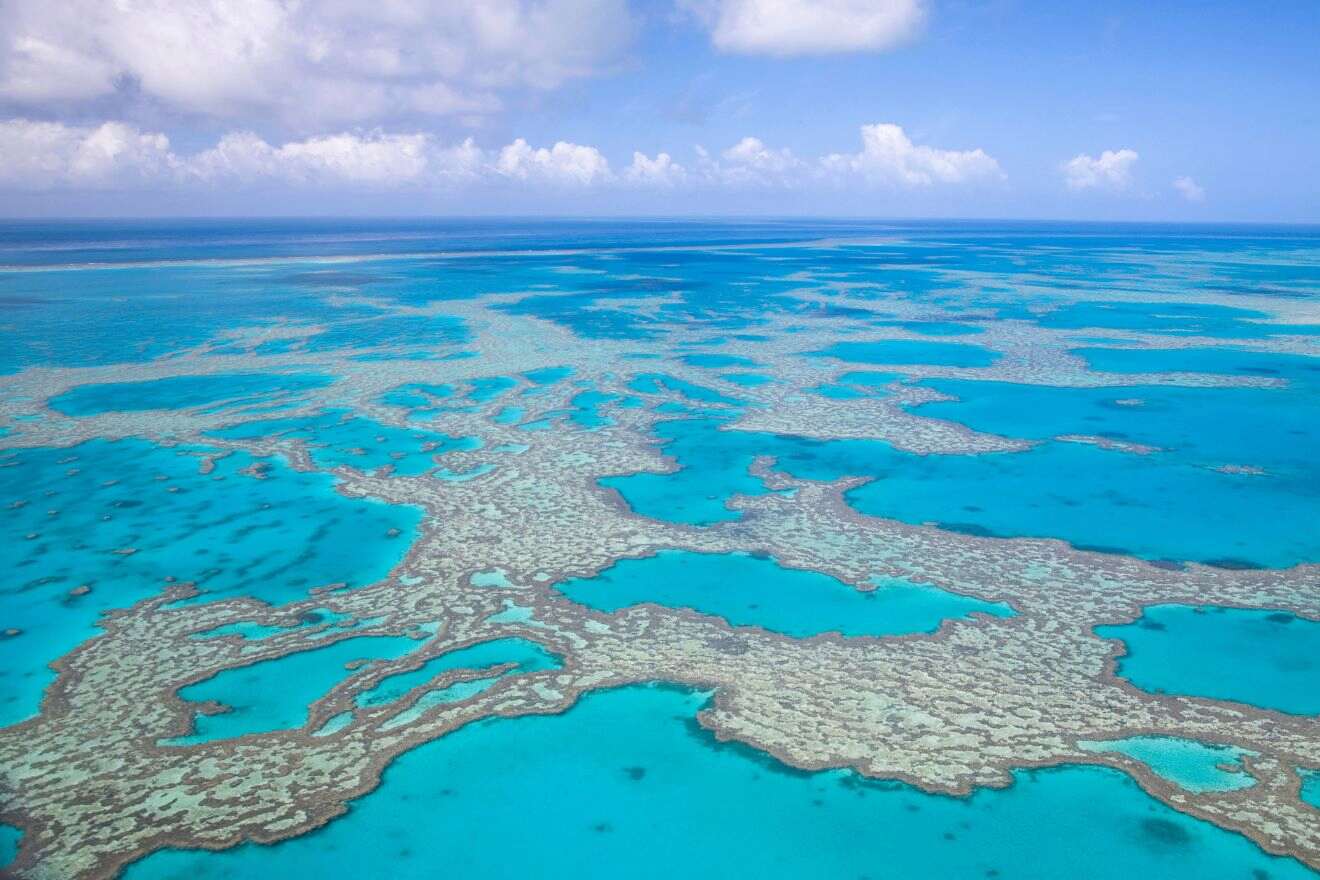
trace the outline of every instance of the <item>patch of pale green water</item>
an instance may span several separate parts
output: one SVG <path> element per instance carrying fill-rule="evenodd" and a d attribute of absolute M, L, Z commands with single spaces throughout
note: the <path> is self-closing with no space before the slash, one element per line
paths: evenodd
<path fill-rule="evenodd" d="M 469 580 L 472 586 L 484 588 L 514 588 L 515 586 L 508 578 L 506 573 L 501 569 L 493 569 L 493 570 L 474 573 Z"/>
<path fill-rule="evenodd" d="M 277 730 L 296 729 L 306 725 L 309 706 L 341 682 L 365 668 L 365 661 L 393 660 L 412 652 L 425 643 L 421 640 L 394 636 L 364 636 L 348 639 L 227 670 L 179 690 L 179 697 L 188 702 L 216 701 L 231 707 L 231 711 L 217 715 L 196 715 L 192 734 L 161 741 L 160 745 L 185 746 Z"/>
<path fill-rule="evenodd" d="M 484 463 L 475 466 L 467 471 L 457 472 L 452 471 L 447 468 L 438 468 L 433 475 L 440 479 L 452 482 L 465 482 L 476 478 L 495 470 L 496 466 L 490 463 Z"/>
<path fill-rule="evenodd" d="M 1301 618 L 1285 611 L 1208 606 L 1160 605 L 1146 607 L 1141 618 L 1129 624 L 1096 627 L 1097 636 L 1122 640 L 1127 653 L 1118 660 L 1117 674 L 1147 692 L 1229 700 L 1298 715 L 1320 715 L 1320 622 Z"/>
<path fill-rule="evenodd" d="M 349 615 L 341 614 L 323 608 L 319 608 L 303 613 L 296 624 L 286 627 L 262 625 L 252 621 L 239 621 L 192 634 L 192 638 L 203 639 L 231 636 L 238 636 L 246 640 L 262 640 L 273 636 L 307 628 L 324 625 L 331 630 L 344 628 L 340 623 L 351 618 Z"/>
<path fill-rule="evenodd" d="M 1078 741 L 1078 747 L 1093 752 L 1116 752 L 1133 758 L 1149 766 L 1156 775 L 1189 791 L 1196 792 L 1231 791 L 1252 787 L 1257 781 L 1242 767 L 1242 757 L 1258 754 L 1235 746 L 1213 745 L 1181 738 L 1157 736 L 1137 736 L 1128 738 L 1100 741 Z"/>
<path fill-rule="evenodd" d="M 1267 855 L 1246 838 L 1171 809 L 1152 798 L 1121 772 L 1095 766 L 1014 772 L 1012 786 L 955 797 L 927 793 L 903 783 L 868 780 L 847 771 L 799 772 L 743 745 L 718 742 L 694 720 L 709 696 L 663 687 L 634 686 L 585 696 L 565 714 L 479 721 L 404 754 L 385 770 L 380 787 L 353 802 L 346 813 L 313 832 L 272 845 L 247 844 L 221 852 L 166 850 L 129 866 L 124 880 L 226 880 L 261 877 L 361 878 L 387 875 L 393 880 L 557 877 L 715 880 L 719 878 L 999 878 L 1003 880 L 1134 880 L 1244 880 L 1253 876 L 1289 880 L 1317 876 L 1294 860 Z"/>
<path fill-rule="evenodd" d="M 171 449 L 133 440 L 92 441 L 67 449 L 33 448 L 0 453 L 0 568 L 9 573 L 0 586 L 0 631 L 14 629 L 18 634 L 0 638 L 0 724 L 14 723 L 36 712 L 42 693 L 55 676 L 48 664 L 101 632 L 95 624 L 101 613 L 159 595 L 171 581 L 194 583 L 201 594 L 195 602 L 244 595 L 275 606 L 306 598 L 310 588 L 336 585 L 352 589 L 382 579 L 405 554 L 421 518 L 419 509 L 342 496 L 330 475 L 296 472 L 276 459 L 258 459 L 241 452 L 215 458 L 210 473 L 200 473 L 203 449 Z"/>
<path fill-rule="evenodd" d="M 50 408 L 65 415 L 78 417 L 114 412 L 166 409 L 187 410 L 222 402 L 226 405 L 213 411 L 220 411 L 248 403 L 269 402 L 274 399 L 323 387 L 334 381 L 332 376 L 307 373 L 284 374 L 270 373 L 228 373 L 217 374 L 174 376 L 156 380 L 80 385 L 48 400 Z"/>
<path fill-rule="evenodd" d="M 322 726 L 312 733 L 313 736 L 322 737 L 331 735 L 345 728 L 352 722 L 354 715 L 352 711 L 345 711 L 337 714 L 328 719 Z"/>
<path fill-rule="evenodd" d="M 754 626 L 801 638 L 834 631 L 846 636 L 880 636 L 934 632 L 946 619 L 963 618 L 975 612 L 998 616 L 1012 616 L 1010 607 L 944 591 L 932 586 L 891 579 L 874 579 L 876 589 L 866 592 L 819 572 L 785 568 L 772 558 L 740 553 L 715 554 L 668 550 L 649 557 L 621 560 L 593 577 L 572 579 L 555 585 L 569 599 L 600 611 L 613 612 L 625 607 L 647 603 L 692 610 L 721 618 L 732 626 Z"/>
<path fill-rule="evenodd" d="M 504 610 L 488 616 L 486 622 L 494 624 L 529 624 L 534 622 L 534 612 L 532 608 L 518 605 L 507 598 L 504 602 Z"/>
<path fill-rule="evenodd" d="M 531 448 L 528 444 L 509 443 L 494 446 L 490 449 L 494 452 L 518 455 L 527 452 Z"/>
<path fill-rule="evenodd" d="M 362 707 L 371 707 L 393 702 L 418 687 L 447 672 L 463 669 L 484 670 L 511 663 L 516 664 L 508 674 L 558 668 L 562 665 L 562 660 L 536 643 L 520 638 L 508 638 L 483 642 L 445 653 L 429 659 L 417 669 L 393 674 L 384 678 L 371 689 L 358 695 L 355 702 Z"/>

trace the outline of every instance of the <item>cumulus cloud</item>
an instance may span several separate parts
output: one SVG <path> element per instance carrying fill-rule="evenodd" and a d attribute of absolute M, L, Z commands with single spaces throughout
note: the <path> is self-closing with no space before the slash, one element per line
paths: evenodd
<path fill-rule="evenodd" d="M 925 14 L 923 0 L 679 0 L 680 6 L 690 12 L 709 30 L 712 42 L 720 50 L 738 53 L 786 56 L 886 50 L 913 37 L 921 27 Z"/>
<path fill-rule="evenodd" d="M 632 163 L 624 172 L 624 179 L 634 183 L 671 187 L 685 182 L 687 178 L 686 168 L 674 161 L 667 152 L 659 152 L 653 160 L 640 152 L 634 152 Z"/>
<path fill-rule="evenodd" d="M 914 144 L 899 125 L 885 123 L 861 126 L 863 149 L 855 154 L 832 154 L 821 160 L 826 172 L 856 174 L 869 181 L 911 187 L 923 187 L 938 183 L 957 183 L 1003 179 L 1004 175 L 997 161 L 981 149 L 967 150 L 951 150 Z"/>
<path fill-rule="evenodd" d="M 537 180 L 554 183 L 590 184 L 611 178 L 608 161 L 596 148 L 562 141 L 558 142 L 551 148 L 534 148 L 520 138 L 501 149 L 494 167 L 502 176 L 524 180 Z"/>
<path fill-rule="evenodd" d="M 521 138 L 494 152 L 484 151 L 470 138 L 456 144 L 443 144 L 427 133 L 347 132 L 318 136 L 276 145 L 249 131 L 227 133 L 213 146 L 190 155 L 175 154 L 164 134 L 144 132 L 120 122 L 108 122 L 96 127 L 78 127 L 57 123 L 17 119 L 0 122 L 0 186 L 18 189 L 129 186 L 163 187 L 192 184 L 222 185 L 264 183 L 296 185 L 331 184 L 377 188 L 409 185 L 436 186 L 513 179 L 531 184 L 592 185 L 612 179 L 607 159 L 595 148 L 560 141 L 550 148 L 535 148 Z M 656 157 L 663 166 L 668 157 Z"/>
<path fill-rule="evenodd" d="M 774 149 L 763 143 L 759 138 L 748 136 L 721 152 L 717 160 L 702 147 L 697 148 L 700 175 L 707 183 L 737 186 L 776 186 L 793 185 L 801 179 L 807 166 L 787 148 Z"/>
<path fill-rule="evenodd" d="M 863 151 L 804 160 L 787 148 L 775 148 L 750 135 L 715 155 L 697 146 L 697 159 L 690 167 L 677 163 L 668 152 L 632 153 L 632 161 L 617 174 L 597 147 L 564 141 L 538 147 L 521 138 L 496 149 L 484 149 L 471 138 L 449 144 L 426 132 L 389 132 L 381 129 L 346 131 L 274 143 L 249 130 L 226 133 L 213 146 L 188 154 L 175 153 L 167 137 L 116 121 L 85 127 L 21 119 L 0 122 L 0 189 L 236 187 L 255 186 L 381 189 L 407 187 L 419 189 L 485 185 L 567 188 L 612 187 L 793 188 L 842 180 L 914 187 L 1002 179 L 998 164 L 982 150 L 945 150 L 912 143 L 899 126 L 881 124 L 862 127 Z"/>
<path fill-rule="evenodd" d="M 1189 176 L 1181 176 L 1176 178 L 1172 182 L 1173 187 L 1187 202 L 1199 203 L 1204 201 L 1205 197 L 1205 189 Z"/>
<path fill-rule="evenodd" d="M 145 133 L 124 123 L 108 122 L 95 127 L 68 126 L 60 123 L 11 120 L 0 122 L 0 185 L 17 189 L 36 190 L 62 186 L 99 188 L 133 180 L 143 181 L 174 173 L 179 161 L 171 152 L 168 138 L 159 133 Z"/>
<path fill-rule="evenodd" d="M 1098 189 L 1119 190 L 1127 189 L 1132 183 L 1131 173 L 1132 167 L 1139 159 L 1138 153 L 1130 149 L 1106 150 L 1097 158 L 1086 154 L 1080 154 L 1064 164 L 1063 171 L 1067 188 L 1074 190 Z"/>
<path fill-rule="evenodd" d="M 379 132 L 365 134 L 342 133 L 273 146 L 249 131 L 227 135 L 214 147 L 195 156 L 185 164 L 188 171 L 206 180 L 226 179 L 250 180 L 268 178 L 299 182 L 334 181 L 375 185 L 404 183 L 422 178 L 430 164 L 431 143 L 428 136 L 421 134 L 390 135 Z"/>
<path fill-rule="evenodd" d="M 296 0 L 7 0 L 0 35 L 0 98 L 49 110 L 52 103 L 138 97 L 185 113 L 235 119 L 264 114 L 307 125 L 361 123 L 396 114 L 480 114 L 499 108 L 501 90 L 519 87 L 552 88 L 567 80 L 597 73 L 611 65 L 631 40 L 634 26 L 626 0 L 390 0 L 374 3 L 332 0 L 307 3 Z"/>

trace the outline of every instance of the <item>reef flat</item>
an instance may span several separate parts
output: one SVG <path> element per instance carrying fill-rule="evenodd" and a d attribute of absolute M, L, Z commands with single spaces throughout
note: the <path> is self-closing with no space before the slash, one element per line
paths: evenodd
<path fill-rule="evenodd" d="M 1022 834 L 1072 786 L 1080 798 L 1135 811 L 1147 836 L 1173 848 L 1167 876 L 1224 858 L 1225 876 L 1306 876 L 1320 869 L 1320 814 L 1303 787 L 1320 768 L 1320 666 L 1304 649 L 1288 653 L 1286 685 L 1247 649 L 1269 623 L 1303 646 L 1320 618 L 1320 309 L 1320 236 L 1243 230 L 873 227 L 862 224 L 624 224 L 610 230 L 562 222 L 452 246 L 453 229 L 421 227 L 395 248 L 324 241 L 322 255 L 292 257 L 278 235 L 244 251 L 192 239 L 187 261 L 148 241 L 125 262 L 106 264 L 94 230 L 56 265 L 0 241 L 0 294 L 11 299 L 0 378 L 0 685 L 0 823 L 19 830 L 11 874 L 31 878 L 191 876 L 205 869 L 279 873 L 283 850 L 343 825 L 339 845 L 384 846 L 355 817 L 395 790 L 387 779 L 489 737 L 529 750 L 603 711 L 648 729 L 678 711 L 700 726 L 703 750 L 727 748 L 828 785 L 890 786 L 894 812 L 910 800 L 947 824 L 949 804 L 1010 804 L 994 835 Z M 1176 624 L 1197 632 L 1194 670 L 1142 657 L 1173 643 Z M 456 800 L 446 834 L 499 821 L 486 803 Z M 657 733 L 652 773 L 707 766 Z M 948 871 L 971 870 L 987 830 L 949 841 Z M 1192 672 L 1231 662 L 1230 686 L 1207 688 Z M 915 867 L 924 832 L 885 842 Z M 731 797 L 744 797 L 747 765 L 721 765 Z M 1036 876 L 997 849 L 990 866 L 1008 876 Z M 748 821 L 739 834 L 775 836 L 774 825 Z M 66 310 L 86 315 L 72 338 Z M 682 689 L 656 698 L 652 682 Z"/>

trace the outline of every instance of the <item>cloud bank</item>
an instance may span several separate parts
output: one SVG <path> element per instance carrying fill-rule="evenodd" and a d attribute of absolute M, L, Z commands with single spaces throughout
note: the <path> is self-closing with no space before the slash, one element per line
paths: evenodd
<path fill-rule="evenodd" d="M 1001 180 L 1004 176 L 997 162 L 982 150 L 950 150 L 914 144 L 900 126 L 886 123 L 861 127 L 862 151 L 852 154 L 832 153 L 810 161 L 749 135 L 716 154 L 697 146 L 690 167 L 675 161 L 669 152 L 632 152 L 631 163 L 616 173 L 605 155 L 596 147 L 563 141 L 537 147 L 520 138 L 496 149 L 483 149 L 471 138 L 448 144 L 425 132 L 393 133 L 378 130 L 343 132 L 272 144 L 250 130 L 227 133 L 213 146 L 191 154 L 176 153 L 167 137 L 115 121 L 87 127 L 14 118 L 0 124 L 0 186 L 17 190 L 148 188 L 204 186 L 278 185 L 380 189 L 457 187 L 478 184 L 563 188 L 614 186 L 657 187 L 791 188 L 815 184 L 849 183 L 917 188 Z"/>

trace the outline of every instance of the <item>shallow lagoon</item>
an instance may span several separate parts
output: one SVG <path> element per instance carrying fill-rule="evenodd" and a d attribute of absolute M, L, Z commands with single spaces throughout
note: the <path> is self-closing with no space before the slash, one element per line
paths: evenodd
<path fill-rule="evenodd" d="M 1145 691 L 1237 701 L 1292 714 L 1320 715 L 1320 622 L 1303 619 L 1286 612 L 1206 606 L 1159 605 L 1146 608 L 1141 618 L 1131 624 L 1096 627 L 1096 633 L 1102 637 L 1123 640 L 1128 653 L 1119 660 L 1117 673 Z"/>
<path fill-rule="evenodd" d="M 365 661 L 394 660 L 422 646 L 425 641 L 406 637 L 362 636 L 338 641 L 240 667 L 227 669 L 207 679 L 179 689 L 179 696 L 185 701 L 199 703 L 213 700 L 230 707 L 232 711 L 214 715 L 196 714 L 191 734 L 167 740 L 162 745 L 184 746 L 279 730 L 296 729 L 305 725 L 309 706 L 337 685 L 365 668 Z"/>
<path fill-rule="evenodd" d="M 358 706 L 374 706 L 392 702 L 443 673 L 460 669 L 485 670 L 505 664 L 515 664 L 511 672 L 535 671 L 558 667 L 558 659 L 534 642 L 519 638 L 507 638 L 482 642 L 432 657 L 416 669 L 387 676 L 370 689 L 357 696 Z"/>
<path fill-rule="evenodd" d="M 1060 877 L 1118 880 L 1181 874 L 1214 880 L 1244 880 L 1257 870 L 1276 880 L 1315 876 L 1294 861 L 1268 856 L 1244 838 L 1160 805 L 1117 770 L 1078 767 L 1017 773 L 1013 787 L 957 798 L 926 794 L 903 784 L 867 781 L 845 771 L 799 772 L 738 744 L 719 744 L 693 720 L 707 698 L 669 688 L 632 687 L 588 696 L 564 715 L 481 721 L 405 754 L 386 770 L 381 788 L 353 802 L 348 814 L 309 834 L 270 846 L 246 845 L 223 852 L 165 851 L 129 867 L 125 880 L 204 880 L 263 876 L 370 877 L 386 865 L 397 880 L 437 877 L 674 877 L 676 864 L 689 877 L 999 877 L 1008 880 L 1055 880 Z"/>
<path fill-rule="evenodd" d="M 637 513 L 653 518 L 697 526 L 738 519 L 740 514 L 724 506 L 734 494 L 762 495 L 768 490 L 747 470 L 758 455 L 775 457 L 776 467 L 803 479 L 831 480 L 850 475 L 871 476 L 873 481 L 846 493 L 846 500 L 862 513 L 985 536 L 1059 538 L 1085 549 L 1127 553 L 1151 559 L 1195 560 L 1226 565 L 1283 567 L 1320 558 L 1320 532 L 1313 528 L 1315 496 L 1283 482 L 1220 472 L 1192 464 L 1166 464 L 1154 456 L 1140 456 L 1077 443 L 1047 443 L 1025 452 L 976 455 L 918 455 L 905 453 L 879 441 L 843 440 L 825 441 L 743 431 L 721 431 L 718 419 L 692 419 L 659 424 L 654 431 L 667 442 L 662 451 L 675 457 L 682 469 L 672 474 L 642 473 L 601 479 L 601 485 L 618 490 Z M 1269 511 L 1269 516 L 1242 516 L 1244 510 Z"/>
<path fill-rule="evenodd" d="M 152 381 L 109 383 L 78 386 L 51 399 L 47 404 L 53 409 L 66 415 L 79 417 L 119 411 L 136 411 L 156 409 L 191 409 L 210 404 L 225 403 L 220 409 L 233 409 L 240 406 L 286 400 L 306 391 L 322 387 L 333 381 L 332 377 L 318 374 L 237 373 L 171 377 Z"/>
<path fill-rule="evenodd" d="M 1091 435 L 1154 447 L 1176 461 L 1205 466 L 1248 465 L 1265 468 L 1275 482 L 1266 487 L 1280 493 L 1320 494 L 1320 465 L 1311 451 L 1320 447 L 1320 396 L 1301 391 L 1267 388 L 1205 388 L 1149 385 L 1096 388 L 1072 388 L 991 381 L 936 379 L 920 383 L 958 400 L 926 403 L 912 409 L 916 415 L 956 421 L 978 431 L 1021 438 L 1042 440 L 1061 435 Z"/>
<path fill-rule="evenodd" d="M 309 453 L 318 466 L 326 468 L 345 466 L 364 471 L 390 466 L 391 473 L 402 476 L 415 476 L 437 468 L 436 457 L 446 452 L 479 448 L 481 442 L 475 438 L 459 438 L 420 429 L 405 429 L 379 423 L 367 418 L 352 416 L 347 410 L 329 409 L 315 416 L 253 421 L 209 432 L 209 436 L 228 439 L 270 437 L 307 442 Z"/>
<path fill-rule="evenodd" d="M 742 553 L 714 554 L 664 550 L 655 556 L 622 560 L 593 577 L 572 579 L 555 585 L 566 597 L 599 611 L 612 612 L 631 605 L 654 603 L 720 617 L 733 626 L 755 626 L 802 639 L 832 631 L 847 636 L 879 636 L 934 632 L 945 619 L 964 618 L 974 612 L 1000 616 L 1013 614 L 1006 605 L 986 602 L 922 585 L 891 579 L 877 579 L 875 590 L 863 591 L 820 572 L 783 568 L 774 559 Z"/>
<path fill-rule="evenodd" d="M 1001 357 L 998 353 L 981 346 L 959 343 L 898 340 L 886 340 L 871 342 L 840 342 L 814 353 L 818 356 L 835 358 L 846 362 L 885 365 L 928 365 L 973 368 L 990 366 Z"/>
<path fill-rule="evenodd" d="M 1255 779 L 1241 767 L 1242 756 L 1256 754 L 1237 747 L 1210 745 L 1191 740 L 1170 737 L 1148 736 L 1136 736 L 1122 739 L 1099 741 L 1079 741 L 1078 746 L 1087 751 L 1100 752 L 1111 751 L 1126 755 L 1148 765 L 1154 773 L 1186 790 L 1196 792 L 1240 790 L 1255 785 Z M 1237 769 L 1221 769 L 1226 766 Z"/>
<path fill-rule="evenodd" d="M 134 440 L 114 442 L 92 441 L 70 449 L 27 449 L 0 453 L 0 558 L 0 567 L 12 574 L 0 588 L 4 612 L 0 629 L 16 627 L 22 634 L 0 639 L 0 724 L 13 723 L 35 712 L 42 692 L 55 675 L 45 665 L 99 632 L 94 623 L 104 609 L 123 607 L 162 592 L 167 578 L 194 583 L 208 596 L 249 595 L 277 605 L 304 597 L 309 588 L 337 583 L 355 587 L 381 579 L 402 556 L 421 517 L 417 509 L 346 498 L 335 491 L 330 475 L 295 472 L 278 462 L 236 453 L 216 459 L 212 473 L 199 473 L 202 457 Z M 259 462 L 263 480 L 243 473 Z"/>

